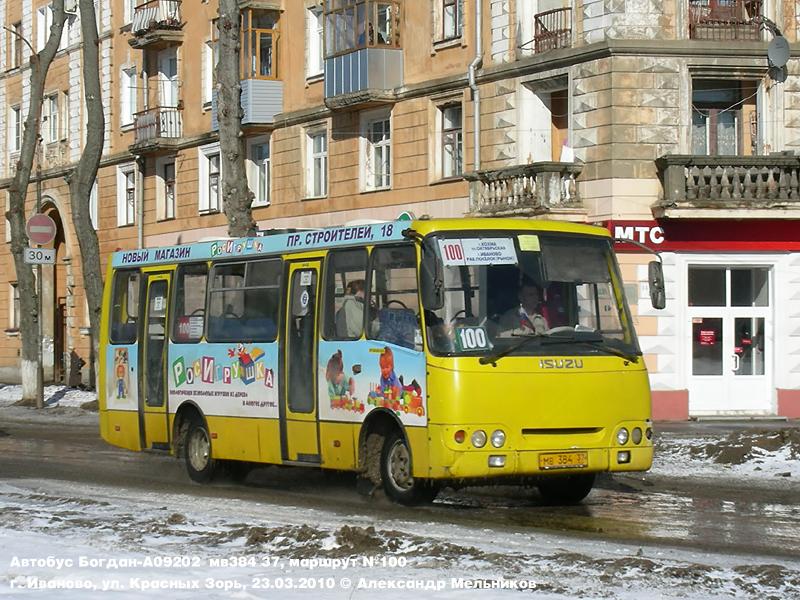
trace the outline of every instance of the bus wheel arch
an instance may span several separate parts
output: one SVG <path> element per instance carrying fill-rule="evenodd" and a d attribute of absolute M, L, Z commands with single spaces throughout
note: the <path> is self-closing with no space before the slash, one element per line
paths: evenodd
<path fill-rule="evenodd" d="M 181 407 L 176 415 L 174 427 L 175 432 L 174 441 L 176 456 L 183 455 L 188 473 L 191 479 L 199 483 L 205 483 L 211 481 L 215 476 L 219 462 L 212 455 L 212 446 L 210 432 L 206 420 L 197 405 L 189 404 Z"/>
<path fill-rule="evenodd" d="M 364 421 L 361 428 L 358 447 L 358 472 L 362 478 L 367 479 L 376 487 L 382 484 L 380 468 L 381 455 L 385 441 L 391 433 L 397 431 L 405 438 L 403 426 L 395 414 L 385 409 L 378 408 L 370 412 Z"/>

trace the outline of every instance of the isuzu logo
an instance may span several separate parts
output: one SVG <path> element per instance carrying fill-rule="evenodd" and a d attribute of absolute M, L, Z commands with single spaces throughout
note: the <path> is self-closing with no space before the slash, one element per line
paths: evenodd
<path fill-rule="evenodd" d="M 583 369 L 583 359 L 540 359 L 539 363 L 540 369 Z"/>

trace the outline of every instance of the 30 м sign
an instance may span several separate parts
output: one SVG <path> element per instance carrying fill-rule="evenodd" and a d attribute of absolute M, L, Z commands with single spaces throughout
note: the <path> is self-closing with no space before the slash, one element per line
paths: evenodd
<path fill-rule="evenodd" d="M 36 248 L 31 248 L 29 247 L 24 249 L 24 263 L 29 264 L 39 265 L 46 264 L 55 264 L 56 249 Z"/>

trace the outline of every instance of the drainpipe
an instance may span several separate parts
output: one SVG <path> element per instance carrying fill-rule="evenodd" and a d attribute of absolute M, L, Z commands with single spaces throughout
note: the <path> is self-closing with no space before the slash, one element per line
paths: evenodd
<path fill-rule="evenodd" d="M 482 36 L 482 30 L 483 26 L 482 19 L 482 0 L 478 0 L 475 4 L 475 21 L 476 51 L 474 59 L 470 64 L 468 73 L 469 87 L 471 88 L 473 96 L 473 115 L 474 129 L 473 133 L 474 155 L 474 171 L 480 170 L 480 92 L 476 80 L 476 70 L 482 66 L 483 43 Z"/>
<path fill-rule="evenodd" d="M 143 249 L 143 219 L 144 213 L 143 206 L 144 192 L 143 188 L 144 180 L 144 157 L 136 154 L 135 159 L 136 168 L 135 177 L 135 192 L 136 208 L 137 212 L 136 216 L 137 224 L 137 248 Z"/>

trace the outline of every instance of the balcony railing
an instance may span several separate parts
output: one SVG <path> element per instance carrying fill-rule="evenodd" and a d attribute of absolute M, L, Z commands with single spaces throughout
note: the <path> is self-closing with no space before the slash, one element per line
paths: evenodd
<path fill-rule="evenodd" d="M 135 145 L 155 145 L 163 141 L 171 142 L 182 137 L 182 122 L 181 107 L 157 107 L 139 112 L 134 115 Z"/>
<path fill-rule="evenodd" d="M 470 210 L 471 214 L 490 215 L 511 215 L 530 216 L 560 209 L 581 208 L 581 203 L 577 191 L 576 180 L 582 169 L 581 163 L 541 162 L 496 170 L 467 173 L 463 177 L 470 181 Z"/>
<path fill-rule="evenodd" d="M 571 13 L 571 7 L 566 7 L 551 10 L 536 14 L 534 17 L 535 22 L 534 37 L 534 48 L 536 53 L 544 52 L 550 50 L 561 48 L 569 48 L 572 44 Z"/>
<path fill-rule="evenodd" d="M 144 33 L 156 29 L 180 29 L 182 25 L 180 9 L 181 5 L 180 0 L 150 0 L 135 7 L 132 25 L 132 29 L 133 33 L 138 34 Z"/>
<path fill-rule="evenodd" d="M 660 204 L 663 208 L 754 209 L 792 208 L 800 209 L 800 157 L 787 152 L 764 156 L 715 156 L 665 155 L 655 161 L 664 187 L 664 196 Z"/>
<path fill-rule="evenodd" d="M 762 0 L 689 0 L 689 22 L 690 38 L 695 39 L 719 41 L 734 40 L 761 40 L 760 25 L 751 21 L 754 17 L 762 14 Z"/>

